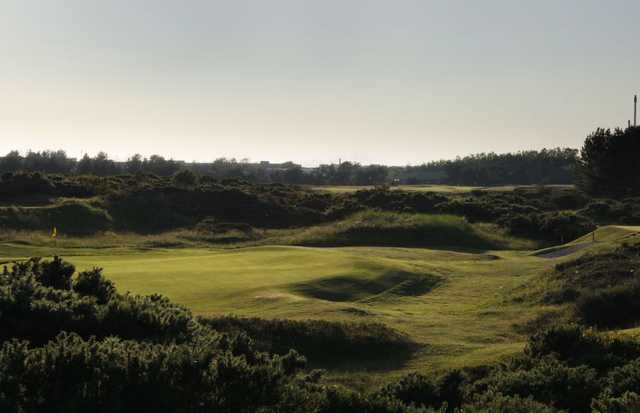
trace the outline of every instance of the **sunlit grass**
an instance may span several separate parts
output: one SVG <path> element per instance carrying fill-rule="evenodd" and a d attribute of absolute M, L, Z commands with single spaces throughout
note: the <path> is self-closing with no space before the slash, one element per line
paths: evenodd
<path fill-rule="evenodd" d="M 205 247 L 185 241 L 193 232 L 178 232 L 149 236 L 107 233 L 91 238 L 61 238 L 55 241 L 43 233 L 4 233 L 0 239 L 0 256 L 5 260 L 27 256 L 60 254 L 82 270 L 96 266 L 103 267 L 107 277 L 115 282 L 120 291 L 144 294 L 161 293 L 201 315 L 231 314 L 271 318 L 344 320 L 381 322 L 407 335 L 422 347 L 412 358 L 387 370 L 371 371 L 358 370 L 333 372 L 330 379 L 364 388 L 410 371 L 431 371 L 454 367 L 483 365 L 520 352 L 528 335 L 520 327 L 551 310 L 548 306 L 515 299 L 537 289 L 541 274 L 550 271 L 557 263 L 583 253 L 578 252 L 566 257 L 548 259 L 532 256 L 529 251 L 495 250 L 483 252 L 469 252 L 420 248 L 358 246 L 327 248 L 275 245 L 225 249 Z M 401 217 L 397 220 L 377 215 L 373 221 L 406 225 L 424 219 L 433 224 L 433 217 Z M 467 224 L 438 216 L 436 222 L 468 229 Z M 612 246 L 629 234 L 624 232 L 601 243 Z M 180 248 L 170 247 L 173 241 L 179 242 Z M 355 217 L 351 224 L 357 221 L 366 217 Z"/>

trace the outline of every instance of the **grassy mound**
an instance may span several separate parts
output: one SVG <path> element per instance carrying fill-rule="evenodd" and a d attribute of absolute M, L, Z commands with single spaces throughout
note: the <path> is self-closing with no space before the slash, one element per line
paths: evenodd
<path fill-rule="evenodd" d="M 250 318 L 241 318 L 229 316 L 213 318 L 201 318 L 200 321 L 217 331 L 234 334 L 245 333 L 254 340 L 257 349 L 276 354 L 287 354 L 292 347 L 307 357 L 311 363 L 332 364 L 343 364 L 350 361 L 361 362 L 373 359 L 383 367 L 386 361 L 391 362 L 407 358 L 418 346 L 407 336 L 381 323 L 340 322 L 321 320 L 297 320 Z"/>
<path fill-rule="evenodd" d="M 370 300 L 382 295 L 411 296 L 417 296 L 427 293 L 440 282 L 440 278 L 436 276 L 417 274 L 401 271 L 385 272 L 375 278 L 363 278 L 356 275 L 350 276 L 338 276 L 318 279 L 292 286 L 292 290 L 303 295 L 323 300 L 341 302 Z"/>
<path fill-rule="evenodd" d="M 91 234 L 111 228 L 112 219 L 106 211 L 93 205 L 86 201 L 76 200 L 65 200 L 55 204 L 41 207 L 8 207 L 0 208 L 0 227 L 19 230 L 34 230 L 49 231 L 55 226 L 61 234 L 85 235 Z"/>
<path fill-rule="evenodd" d="M 576 259 L 557 264 L 552 272 L 544 275 L 537 283 L 534 295 L 543 302 L 550 304 L 568 304 L 573 308 L 578 319 L 584 324 L 602 327 L 624 327 L 633 326 L 640 321 L 640 244 L 621 246 L 611 251 L 586 254 Z"/>
<path fill-rule="evenodd" d="M 299 233 L 291 243 L 306 246 L 404 246 L 417 247 L 477 249 L 481 250 L 509 248 L 524 248 L 531 247 L 532 243 L 507 236 L 493 227 L 481 224 L 471 224 L 461 217 L 449 215 L 440 215 L 386 212 L 369 210 L 357 213 L 346 219 L 335 223 L 312 227 Z"/>

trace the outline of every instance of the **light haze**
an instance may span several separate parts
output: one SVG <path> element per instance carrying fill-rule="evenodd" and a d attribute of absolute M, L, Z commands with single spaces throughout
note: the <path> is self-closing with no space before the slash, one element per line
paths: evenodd
<path fill-rule="evenodd" d="M 291 160 L 308 165 L 347 159 L 364 163 L 410 164 L 480 152 L 501 152 L 562 146 L 579 147 L 585 136 L 597 126 L 624 126 L 632 116 L 632 96 L 640 91 L 639 1 L 545 0 L 541 1 L 277 0 L 234 1 L 100 0 L 0 0 L 0 155 L 10 150 L 64 149 L 72 156 L 104 150 L 121 161 L 135 152 L 198 161 L 227 157 L 277 161 Z"/>

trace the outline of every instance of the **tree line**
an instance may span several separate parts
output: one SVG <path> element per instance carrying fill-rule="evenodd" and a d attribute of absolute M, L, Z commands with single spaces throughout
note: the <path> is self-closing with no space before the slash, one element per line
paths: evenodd
<path fill-rule="evenodd" d="M 65 151 L 29 151 L 24 156 L 14 150 L 0 158 L 0 172 L 40 172 L 54 174 L 67 174 L 109 176 L 125 174 L 151 174 L 163 177 L 173 175 L 181 170 L 189 170 L 199 175 L 220 179 L 240 179 L 256 183 L 274 183 L 320 185 L 371 185 L 394 184 L 438 184 L 487 186 L 492 185 L 525 184 L 571 184 L 574 180 L 574 170 L 578 160 L 578 150 L 557 148 L 503 154 L 483 153 L 450 160 L 435 161 L 416 166 L 363 165 L 348 161 L 335 164 L 323 164 L 314 168 L 304 168 L 300 165 L 290 162 L 276 164 L 267 162 L 253 163 L 243 160 L 220 158 L 210 163 L 189 163 L 153 155 L 147 158 L 135 154 L 123 162 L 114 161 L 103 151 L 94 156 L 85 155 L 79 160 L 68 156 Z"/>

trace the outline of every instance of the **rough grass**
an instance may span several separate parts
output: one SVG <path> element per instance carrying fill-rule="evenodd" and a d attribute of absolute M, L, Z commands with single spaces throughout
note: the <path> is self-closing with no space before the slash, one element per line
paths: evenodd
<path fill-rule="evenodd" d="M 261 318 L 244 318 L 228 316 L 200 318 L 200 321 L 219 331 L 235 334 L 245 333 L 254 340 L 259 350 L 285 355 L 290 349 L 295 349 L 306 357 L 312 366 L 324 367 L 328 364 L 337 369 L 361 368 L 363 363 L 377 370 L 405 361 L 417 349 L 417 345 L 407 336 L 383 324 L 359 321 L 353 322 L 342 322 L 322 320 L 293 320 L 279 319 L 269 320 Z"/>
<path fill-rule="evenodd" d="M 375 211 L 370 210 L 358 213 L 344 220 L 329 224 L 311 227 L 294 233 L 288 241 L 293 245 L 314 246 L 392 246 L 487 250 L 492 249 L 518 249 L 535 248 L 535 243 L 509 236 L 494 226 L 485 224 L 471 224 L 461 217 L 449 215 L 417 214 Z"/>

